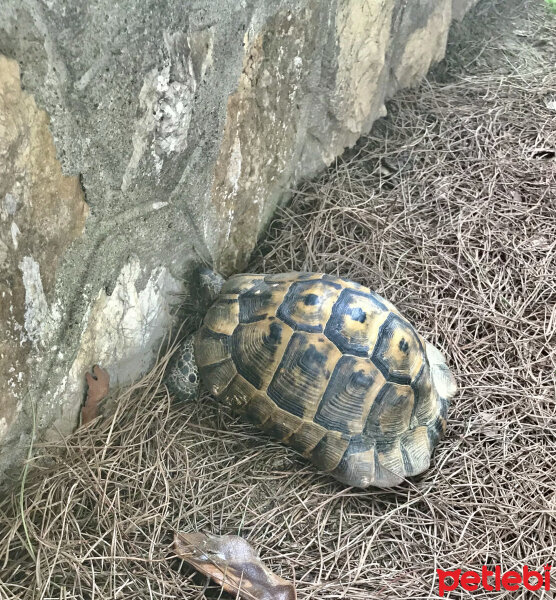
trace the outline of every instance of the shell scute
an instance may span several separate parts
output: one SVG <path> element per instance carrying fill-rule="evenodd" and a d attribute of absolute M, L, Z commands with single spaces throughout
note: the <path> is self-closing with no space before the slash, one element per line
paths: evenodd
<path fill-rule="evenodd" d="M 311 421 L 302 420 L 302 423 L 289 440 L 288 444 L 306 456 L 310 455 L 311 452 L 324 437 L 327 432 L 326 428 Z"/>
<path fill-rule="evenodd" d="M 350 436 L 334 431 L 327 431 L 325 435 L 308 455 L 314 464 L 324 471 L 332 471 L 338 466 L 342 459 L 346 450 L 349 446 Z"/>
<path fill-rule="evenodd" d="M 389 313 L 380 329 L 377 341 L 372 354 L 372 359 L 388 381 L 403 384 L 410 384 L 418 375 L 424 363 L 424 351 L 418 335 L 409 323 L 395 314 Z"/>
<path fill-rule="evenodd" d="M 455 393 L 455 383 L 442 355 L 425 342 L 392 304 L 362 285 L 322 273 L 285 273 L 276 275 L 241 274 L 230 278 L 212 307 L 195 339 L 195 357 L 202 380 L 214 394 L 229 401 L 236 412 L 256 423 L 266 432 L 301 452 L 319 467 L 348 485 L 386 487 L 398 484 L 407 476 L 418 474 L 428 467 L 433 449 L 444 432 L 449 397 Z"/>
<path fill-rule="evenodd" d="M 273 316 L 280 305 L 288 288 L 287 284 L 278 284 L 274 287 L 261 280 L 255 282 L 252 287 L 241 291 L 238 296 L 239 310 L 239 323 L 249 323 L 263 320 Z"/>
<path fill-rule="evenodd" d="M 263 276 L 265 282 L 270 283 L 287 283 L 305 280 L 311 280 L 320 279 L 324 276 L 322 273 L 306 272 L 286 272 L 284 273 L 272 274 L 268 274 Z"/>
<path fill-rule="evenodd" d="M 231 276 L 224 284 L 221 291 L 221 294 L 238 294 L 245 290 L 249 289 L 258 282 L 264 280 L 264 275 L 245 273 Z"/>
<path fill-rule="evenodd" d="M 214 332 L 227 335 L 231 335 L 239 322 L 239 305 L 237 296 L 231 296 L 221 295 L 208 310 L 204 320 L 205 327 Z"/>
<path fill-rule="evenodd" d="M 378 392 L 383 386 L 385 382 L 384 378 L 378 369 L 368 360 L 344 354 L 338 361 L 325 391 L 314 418 L 314 422 L 321 425 L 327 429 L 334 430 L 344 433 L 354 435 L 361 433 L 372 404 Z"/>
<path fill-rule="evenodd" d="M 331 314 L 334 305 L 341 291 L 341 286 L 334 282 L 308 280 L 306 281 L 298 281 L 291 284 L 277 312 L 277 316 L 295 330 L 317 333 L 322 331 Z"/>
<path fill-rule="evenodd" d="M 303 332 L 295 332 L 290 339 L 279 366 L 267 390 L 269 397 L 281 408 L 301 418 L 312 419 L 317 409 L 319 401 L 327 385 L 334 366 L 340 357 L 340 353 L 332 343 L 316 334 L 311 334 Z"/>
<path fill-rule="evenodd" d="M 288 344 L 293 332 L 287 325 L 276 320 L 265 319 L 260 321 L 239 324 L 231 336 L 231 356 L 237 368 L 238 372 L 258 390 L 266 390 L 275 373 L 276 369 L 282 358 L 283 348 Z"/>
<path fill-rule="evenodd" d="M 271 418 L 267 420 L 263 426 L 264 431 L 272 437 L 287 444 L 289 440 L 303 424 L 303 420 L 290 413 L 275 406 L 272 412 Z"/>
<path fill-rule="evenodd" d="M 218 363 L 230 357 L 230 336 L 216 332 L 203 325 L 195 337 L 194 345 L 195 359 L 198 367 L 201 369 L 207 365 Z"/>
<path fill-rule="evenodd" d="M 388 316 L 388 311 L 372 294 L 350 289 L 344 289 L 341 293 L 338 300 L 333 308 L 331 316 L 325 326 L 325 334 L 342 352 L 366 358 L 372 351 L 378 336 L 380 328 Z"/>
<path fill-rule="evenodd" d="M 414 393 L 410 386 L 391 383 L 386 383 L 380 390 L 375 398 L 366 420 L 363 432 L 366 436 L 376 439 L 388 439 L 398 436 L 409 428 L 411 417 L 413 412 L 414 400 Z"/>

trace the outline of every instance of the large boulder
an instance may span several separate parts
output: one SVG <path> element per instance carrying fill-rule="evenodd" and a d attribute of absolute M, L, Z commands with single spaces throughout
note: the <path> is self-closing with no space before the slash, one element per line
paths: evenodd
<path fill-rule="evenodd" d="M 384 100 L 401 87 L 414 85 L 444 53 L 451 16 L 461 17 L 473 0 L 274 0 L 114 1 L 102 0 L 3 0 L 0 4 L 0 190 L 0 481 L 16 478 L 33 434 L 41 438 L 68 434 L 77 424 L 85 371 L 96 361 L 108 369 L 115 383 L 128 383 L 151 367 L 162 338 L 172 324 L 172 308 L 187 292 L 187 273 L 193 264 L 204 262 L 227 274 L 241 269 L 274 210 L 294 183 L 327 165 L 385 113 Z"/>

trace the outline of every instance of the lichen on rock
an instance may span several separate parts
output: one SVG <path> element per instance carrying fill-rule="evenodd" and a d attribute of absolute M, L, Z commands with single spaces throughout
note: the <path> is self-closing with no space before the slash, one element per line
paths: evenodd
<path fill-rule="evenodd" d="M 49 118 L 45 111 L 38 108 L 33 97 L 21 89 L 19 68 L 16 62 L 0 55 L 0 413 L 1 419 L 0 436 L 5 437 L 24 409 L 24 398 L 29 382 L 29 362 L 32 356 L 48 350 L 48 344 L 60 321 L 58 307 L 49 300 L 55 281 L 56 267 L 61 256 L 72 241 L 82 234 L 88 210 L 78 177 L 64 175 L 56 156 L 56 150 L 49 128 Z"/>

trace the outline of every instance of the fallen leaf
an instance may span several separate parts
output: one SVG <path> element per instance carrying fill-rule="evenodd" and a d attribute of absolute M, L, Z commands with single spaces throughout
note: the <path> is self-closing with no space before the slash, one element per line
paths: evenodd
<path fill-rule="evenodd" d="M 108 372 L 95 364 L 91 373 L 86 373 L 86 381 L 88 386 L 87 397 L 81 412 L 81 424 L 83 425 L 95 419 L 98 414 L 100 401 L 108 395 L 110 378 Z"/>
<path fill-rule="evenodd" d="M 257 553 L 246 540 L 238 536 L 227 535 L 221 536 L 196 532 L 192 533 L 182 533 L 176 532 L 174 539 L 174 548 L 177 555 L 200 572 L 208 576 L 221 585 L 224 590 L 246 600 L 296 600 L 296 593 L 293 584 L 274 574 L 260 559 Z"/>

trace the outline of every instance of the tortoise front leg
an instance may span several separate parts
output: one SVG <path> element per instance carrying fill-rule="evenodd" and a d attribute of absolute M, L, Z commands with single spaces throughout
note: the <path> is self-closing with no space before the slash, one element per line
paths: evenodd
<path fill-rule="evenodd" d="M 168 389 L 178 400 L 188 401 L 196 399 L 198 397 L 200 389 L 200 382 L 198 369 L 195 361 L 194 348 L 194 334 L 190 334 L 184 341 L 174 354 L 168 365 L 165 380 Z"/>

